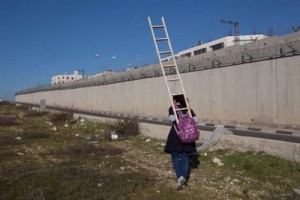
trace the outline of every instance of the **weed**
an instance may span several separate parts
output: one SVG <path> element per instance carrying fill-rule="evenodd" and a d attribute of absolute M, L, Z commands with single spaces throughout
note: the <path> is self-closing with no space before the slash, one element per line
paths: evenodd
<path fill-rule="evenodd" d="M 61 113 L 51 113 L 49 117 L 50 117 L 50 121 L 55 124 L 60 125 L 65 124 L 67 121 L 72 119 L 73 117 L 73 113 L 67 112 L 63 112 Z"/>
<path fill-rule="evenodd" d="M 0 101 L 0 106 L 9 105 L 10 105 L 12 104 L 8 101 Z"/>
<path fill-rule="evenodd" d="M 17 155 L 17 153 L 13 151 L 9 150 L 4 150 L 0 151 L 0 162 L 7 158 L 12 157 L 18 156 Z"/>
<path fill-rule="evenodd" d="M 41 117 L 48 114 L 48 112 L 41 112 L 34 110 L 32 110 L 28 112 L 23 116 L 26 117 Z"/>
<path fill-rule="evenodd" d="M 2 146 L 6 146 L 20 144 L 20 141 L 15 139 L 17 137 L 13 135 L 15 135 L 16 134 L 8 133 L 0 133 L 0 147 Z"/>
<path fill-rule="evenodd" d="M 118 121 L 114 123 L 109 125 L 106 129 L 105 131 L 107 136 L 110 137 L 110 133 L 113 131 L 116 131 L 117 134 L 126 138 L 126 137 L 133 136 L 137 136 L 139 133 L 139 126 L 138 119 L 134 118 L 132 119 L 118 120 Z"/>
<path fill-rule="evenodd" d="M 14 126 L 19 125 L 19 122 L 18 124 L 17 119 L 16 117 L 0 116 L 0 126 Z"/>
<path fill-rule="evenodd" d="M 69 157 L 88 156 L 93 156 L 91 157 L 99 156 L 118 155 L 122 153 L 123 151 L 122 149 L 113 147 L 100 147 L 90 144 L 75 144 L 77 145 L 73 145 L 66 147 L 63 149 L 52 152 L 52 155 L 55 155 L 59 157 L 63 157 L 65 156 Z"/>
<path fill-rule="evenodd" d="M 41 139 L 50 137 L 50 134 L 46 132 L 35 132 L 30 131 L 26 132 L 22 134 L 22 138 L 27 139 Z"/>

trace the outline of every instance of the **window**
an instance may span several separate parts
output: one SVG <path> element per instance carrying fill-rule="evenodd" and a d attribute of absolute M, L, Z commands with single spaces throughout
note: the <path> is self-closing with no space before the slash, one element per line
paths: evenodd
<path fill-rule="evenodd" d="M 224 43 L 222 42 L 223 43 L 219 43 L 215 45 L 210 46 L 211 49 L 212 47 L 212 51 L 213 51 L 224 48 Z"/>
<path fill-rule="evenodd" d="M 191 57 L 191 52 L 188 53 L 180 55 L 180 57 Z"/>
<path fill-rule="evenodd" d="M 207 52 L 206 49 L 207 48 L 204 48 L 194 51 L 194 55 L 197 55 Z"/>

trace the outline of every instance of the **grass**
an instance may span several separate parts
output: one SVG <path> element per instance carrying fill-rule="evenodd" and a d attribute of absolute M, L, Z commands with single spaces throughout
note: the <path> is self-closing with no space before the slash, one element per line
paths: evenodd
<path fill-rule="evenodd" d="M 298 188 L 300 181 L 300 168 L 298 163 L 277 158 L 260 153 L 248 152 L 237 152 L 229 150 L 217 150 L 204 152 L 190 156 L 191 175 L 186 189 L 178 192 L 174 189 L 176 182 L 173 168 L 170 159 L 170 155 L 163 153 L 164 141 L 156 139 L 150 139 L 138 134 L 138 124 L 137 120 L 129 121 L 119 121 L 114 124 L 97 123 L 86 120 L 72 118 L 71 114 L 36 113 L 27 108 L 21 108 L 7 103 L 0 106 L 0 117 L 13 116 L 16 123 L 9 126 L 0 126 L 0 199 L 113 199 L 219 199 L 283 199 L 294 199 L 293 189 Z M 118 140 L 112 140 L 106 135 L 114 130 L 119 134 Z M 213 158 L 219 158 L 225 166 L 219 166 L 212 162 Z"/>

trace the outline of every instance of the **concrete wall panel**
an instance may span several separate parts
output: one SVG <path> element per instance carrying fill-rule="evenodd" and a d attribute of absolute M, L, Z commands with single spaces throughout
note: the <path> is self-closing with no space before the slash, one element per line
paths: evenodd
<path fill-rule="evenodd" d="M 210 121 L 216 123 L 224 123 L 235 124 L 244 123 L 259 124 L 300 126 L 300 56 L 294 56 L 292 57 L 287 57 L 218 68 L 190 72 L 181 74 L 184 86 L 190 101 L 191 106 L 202 121 Z M 162 119 L 165 119 L 167 115 L 167 110 L 171 103 L 169 99 L 165 82 L 164 77 L 155 77 L 128 81 L 111 84 L 78 88 L 72 89 L 45 91 L 16 95 L 16 101 L 21 102 L 39 104 L 41 99 L 45 99 L 47 105 L 70 107 L 99 111 L 120 113 L 144 116 L 150 116 Z"/>
<path fill-rule="evenodd" d="M 285 125 L 290 124 L 299 125 L 300 123 L 300 68 L 299 59 L 295 59 L 298 57 L 290 57 L 291 62 L 284 59 L 279 59 L 277 67 L 277 95 L 278 103 L 277 107 L 278 117 L 278 124 L 282 124 Z"/>

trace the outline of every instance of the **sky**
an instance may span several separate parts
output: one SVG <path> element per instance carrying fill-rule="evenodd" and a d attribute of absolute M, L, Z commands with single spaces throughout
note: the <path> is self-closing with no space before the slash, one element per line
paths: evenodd
<path fill-rule="evenodd" d="M 197 45 L 198 41 L 206 42 L 227 36 L 230 32 L 234 34 L 234 26 L 220 22 L 222 18 L 226 21 L 238 22 L 240 35 L 254 34 L 277 35 L 283 35 L 293 32 L 293 28 L 300 28 L 300 0 L 254 0 L 250 1 L 240 0 L 143 0 L 0 0 L 0 99 L 15 101 L 15 92 L 43 85 L 50 85 L 52 76 L 64 74 L 72 74 L 75 69 L 84 70 L 85 75 L 94 75 L 105 69 L 116 71 L 121 71 L 129 67 L 142 67 L 148 64 L 158 62 L 153 40 L 147 18 L 150 17 L 153 25 L 160 25 L 162 15 L 165 20 L 174 53 Z"/>

